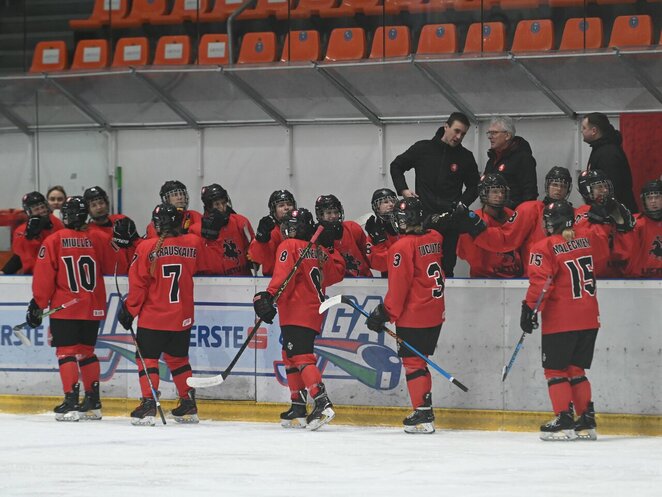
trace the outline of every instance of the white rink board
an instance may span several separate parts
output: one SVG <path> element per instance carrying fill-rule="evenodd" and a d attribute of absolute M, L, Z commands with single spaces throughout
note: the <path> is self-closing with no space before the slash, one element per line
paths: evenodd
<path fill-rule="evenodd" d="M 452 408 L 548 411 L 549 403 L 540 358 L 540 335 L 528 336 L 505 385 L 501 381 L 501 371 L 521 333 L 518 326 L 521 303 L 528 281 L 449 279 L 446 284 L 446 319 L 436 353 L 431 359 L 470 388 L 468 393 L 462 392 L 433 370 L 433 405 Z M 603 280 L 598 282 L 602 326 L 597 343 L 593 367 L 588 375 L 592 382 L 594 400 L 602 413 L 662 414 L 662 307 L 662 281 Z M 351 405 L 409 406 L 404 377 L 392 338 L 366 330 L 364 318 L 343 304 L 330 310 L 322 334 L 315 347 L 330 395 L 335 403 Z M 196 322 L 192 333 L 190 353 L 194 374 L 218 374 L 226 368 L 247 336 L 253 320 L 252 296 L 269 282 L 266 278 L 228 278 L 196 277 Z M 0 280 L 0 394 L 59 395 L 61 391 L 56 359 L 46 340 L 47 319 L 39 330 L 29 332 L 35 346 L 25 347 L 11 334 L 11 326 L 22 321 L 31 294 L 29 277 L 4 276 Z M 266 327 L 258 345 L 246 350 L 227 381 L 220 386 L 198 392 L 200 398 L 286 402 L 288 398 L 280 352 L 278 322 Z M 118 298 L 112 277 L 107 277 L 108 318 L 103 322 L 96 351 L 101 363 L 103 396 L 112 397 L 140 397 L 131 338 L 117 323 Z M 384 279 L 351 279 L 329 289 L 329 295 L 348 294 L 370 310 L 381 301 L 387 286 Z M 174 386 L 168 374 L 163 376 L 160 388 L 166 398 L 175 398 Z M 120 278 L 121 291 L 126 293 L 126 278 Z"/>

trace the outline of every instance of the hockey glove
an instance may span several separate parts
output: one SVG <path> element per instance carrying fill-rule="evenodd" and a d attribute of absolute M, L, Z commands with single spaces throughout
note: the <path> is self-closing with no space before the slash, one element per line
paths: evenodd
<path fill-rule="evenodd" d="M 378 306 L 373 309 L 366 321 L 366 326 L 371 330 L 380 333 L 384 331 L 384 327 L 385 323 L 389 322 L 390 318 L 383 304 L 379 304 Z"/>
<path fill-rule="evenodd" d="M 126 307 L 125 301 L 121 303 L 118 315 L 118 320 L 123 328 L 127 330 L 131 329 L 133 323 L 134 317 L 130 313 Z"/>
<path fill-rule="evenodd" d="M 533 330 L 538 328 L 538 322 L 537 313 L 533 313 L 533 309 L 531 309 L 525 301 L 523 301 L 520 322 L 520 326 L 522 330 L 526 333 L 531 334 Z"/>
<path fill-rule="evenodd" d="M 48 216 L 31 216 L 27 222 L 25 233 L 25 239 L 32 240 L 38 238 L 41 233 L 44 229 L 48 229 L 52 227 L 52 224 Z"/>
<path fill-rule="evenodd" d="M 272 324 L 277 312 L 276 308 L 274 306 L 274 300 L 272 295 L 266 291 L 262 291 L 255 294 L 253 301 L 254 310 L 257 316 L 265 323 Z"/>
<path fill-rule="evenodd" d="M 333 250 L 335 239 L 336 234 L 332 226 L 328 223 L 320 223 L 324 228 L 320 234 L 317 239 L 317 245 L 324 247 L 328 250 Z"/>
<path fill-rule="evenodd" d="M 385 227 L 383 223 L 377 220 L 375 216 L 373 215 L 368 218 L 365 225 L 365 229 L 367 233 L 370 237 L 373 245 L 377 245 L 382 243 L 387 240 L 387 235 Z"/>
<path fill-rule="evenodd" d="M 271 237 L 271 233 L 275 226 L 275 220 L 270 216 L 264 216 L 259 222 L 255 237 L 256 240 L 261 243 L 268 243 Z"/>
<path fill-rule="evenodd" d="M 26 314 L 26 321 L 30 328 L 36 328 L 42 324 L 42 310 L 38 306 L 34 298 L 30 302 Z"/>
<path fill-rule="evenodd" d="M 453 213 L 451 217 L 455 229 L 460 233 L 467 233 L 474 238 L 483 232 L 487 227 L 484 222 L 475 212 L 466 209 L 460 204 Z"/>
<path fill-rule="evenodd" d="M 129 248 L 135 240 L 139 238 L 134 221 L 131 218 L 125 217 L 115 221 L 113 227 L 113 242 L 121 248 Z"/>
<path fill-rule="evenodd" d="M 217 209 L 213 209 L 202 218 L 201 235 L 205 238 L 211 240 L 216 240 L 220 233 L 221 228 L 227 225 L 229 221 L 229 216 L 228 214 Z"/>
<path fill-rule="evenodd" d="M 607 201 L 607 207 L 610 217 L 614 222 L 617 231 L 622 232 L 628 232 L 633 230 L 636 224 L 636 220 L 628 209 L 623 204 L 612 198 Z"/>
<path fill-rule="evenodd" d="M 422 226 L 425 230 L 432 229 L 438 232 L 443 235 L 448 229 L 453 227 L 452 215 L 446 212 L 439 214 L 432 214 L 426 217 L 423 222 Z"/>
<path fill-rule="evenodd" d="M 587 213 L 587 218 L 590 223 L 595 224 L 610 224 L 612 220 L 611 220 L 607 206 L 603 204 L 596 203 L 592 205 Z"/>

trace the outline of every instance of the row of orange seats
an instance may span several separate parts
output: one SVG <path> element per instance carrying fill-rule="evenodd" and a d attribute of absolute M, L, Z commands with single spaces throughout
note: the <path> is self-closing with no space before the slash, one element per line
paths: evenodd
<path fill-rule="evenodd" d="M 206 34 L 200 38 L 197 61 L 192 61 L 191 39 L 187 36 L 164 36 L 159 39 L 152 65 L 185 65 L 194 62 L 207 65 L 223 65 L 228 63 L 227 34 Z M 573 18 L 566 21 L 559 50 L 572 50 L 603 48 L 603 26 L 601 18 Z M 512 52 L 548 51 L 554 49 L 554 28 L 551 20 L 523 20 L 518 23 L 511 48 Z M 649 15 L 616 17 L 608 46 L 615 47 L 644 46 L 653 44 L 652 20 Z M 331 61 L 364 59 L 367 51 L 367 37 L 364 28 L 337 28 L 331 31 L 325 59 Z M 412 51 L 410 29 L 406 26 L 389 26 L 376 28 L 368 58 L 408 56 Z M 501 22 L 471 23 L 464 45 L 463 53 L 492 52 L 496 53 L 505 51 L 506 35 L 505 25 Z M 458 32 L 454 24 L 430 24 L 421 29 L 416 54 L 450 54 L 458 52 Z M 286 36 L 281 53 L 280 61 L 317 61 L 321 59 L 320 33 L 314 30 L 293 31 Z M 237 63 L 260 63 L 275 62 L 278 56 L 276 35 L 270 31 L 244 34 Z M 110 64 L 108 40 L 80 40 L 70 69 L 104 69 Z M 149 65 L 149 40 L 145 37 L 118 39 L 111 66 L 116 67 Z M 64 41 L 40 42 L 35 51 L 31 72 L 46 72 L 68 69 L 67 51 Z"/>
<path fill-rule="evenodd" d="M 255 7 L 244 11 L 238 18 L 243 20 L 264 19 L 272 16 L 278 19 L 319 17 L 351 17 L 356 14 L 375 15 L 387 14 L 396 15 L 405 12 L 414 13 L 437 12 L 450 9 L 462 11 L 483 9 L 488 10 L 493 7 L 499 7 L 503 9 L 533 9 L 546 5 L 553 7 L 585 7 L 585 0 L 296 0 L 257 0 Z M 95 0 L 93 11 L 88 19 L 70 21 L 71 28 L 76 30 L 97 29 L 109 25 L 114 28 L 135 28 L 147 24 L 161 25 L 180 24 L 186 21 L 193 22 L 224 22 L 241 4 L 243 0 L 215 0 L 212 5 L 212 0 L 175 0 L 172 9 L 168 9 L 168 0 L 133 0 L 130 7 L 128 0 Z M 592 4 L 635 4 L 637 0 L 589 0 Z M 647 0 L 651 2 L 658 2 L 662 0 Z"/>

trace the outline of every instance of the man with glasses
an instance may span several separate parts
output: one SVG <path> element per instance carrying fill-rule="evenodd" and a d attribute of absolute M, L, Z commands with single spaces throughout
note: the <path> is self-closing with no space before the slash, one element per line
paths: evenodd
<path fill-rule="evenodd" d="M 510 198 L 506 206 L 514 210 L 521 203 L 528 200 L 536 200 L 538 196 L 536 168 L 536 161 L 532 154 L 531 148 L 528 142 L 521 137 L 516 135 L 516 130 L 513 119 L 508 116 L 501 116 L 491 119 L 487 134 L 490 144 L 490 148 L 484 174 L 499 173 L 505 178 L 510 189 Z"/>

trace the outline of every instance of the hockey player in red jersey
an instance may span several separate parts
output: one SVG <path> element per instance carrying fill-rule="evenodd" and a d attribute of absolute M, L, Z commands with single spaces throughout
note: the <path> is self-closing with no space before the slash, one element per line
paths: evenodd
<path fill-rule="evenodd" d="M 383 303 L 378 305 L 371 313 L 367 321 L 368 328 L 381 333 L 386 322 L 395 322 L 397 335 L 428 357 L 434 353 L 445 316 L 445 306 L 444 295 L 445 279 L 442 267 L 442 235 L 435 230 L 422 229 L 423 217 L 422 203 L 415 197 L 408 197 L 397 203 L 394 213 L 395 220 L 402 237 L 389 247 L 388 290 Z M 408 390 L 414 411 L 403 420 L 404 431 L 408 433 L 433 433 L 435 429 L 431 395 L 432 379 L 425 361 L 405 347 L 399 347 L 398 352 L 405 370 Z"/>
<path fill-rule="evenodd" d="M 304 258 L 295 274 L 278 299 L 278 308 L 282 342 L 282 356 L 285 366 L 292 404 L 289 410 L 281 414 L 281 424 L 285 427 L 306 427 L 315 430 L 332 420 L 335 415 L 317 366 L 314 351 L 315 338 L 321 333 L 323 318 L 318 311 L 320 303 L 324 300 L 326 288 L 342 280 L 345 273 L 345 261 L 329 242 L 326 247 L 318 245 L 305 252 L 305 249 L 315 230 L 312 215 L 307 209 L 301 208 L 289 212 L 280 225 L 284 240 L 278 247 L 274 272 L 266 291 L 258 292 L 254 298 L 254 308 L 257 316 L 265 322 L 271 324 L 277 312 L 273 302 L 274 297 L 299 258 Z M 313 411 L 306 416 L 306 405 L 308 394 L 314 399 Z"/>
<path fill-rule="evenodd" d="M 520 277 L 523 273 L 523 264 L 520 250 L 514 250 L 503 252 L 486 250 L 473 243 L 473 240 L 469 234 L 462 234 L 459 238 L 457 249 L 457 256 L 467 261 L 470 267 L 470 276 L 480 278 L 511 278 Z M 480 199 L 483 207 L 474 212 L 485 222 L 487 227 L 500 227 L 513 216 L 514 211 L 506 207 L 509 197 L 509 189 L 505 179 L 500 173 L 488 173 L 482 177 L 478 186 Z"/>
<path fill-rule="evenodd" d="M 217 184 L 211 184 L 202 188 L 201 197 L 205 211 L 204 215 L 200 224 L 196 224 L 191 227 L 190 232 L 201 236 L 207 240 L 210 248 L 216 251 L 219 257 L 224 258 L 225 276 L 251 276 L 251 262 L 247 258 L 249 244 L 254 235 L 252 227 L 247 218 L 234 211 L 227 191 L 221 186 Z"/>
<path fill-rule="evenodd" d="M 172 205 L 182 212 L 182 233 L 187 234 L 192 225 L 197 224 L 201 222 L 202 216 L 199 212 L 188 209 L 189 201 L 189 196 L 186 186 L 181 182 L 177 180 L 168 180 L 162 186 L 159 193 L 162 203 Z M 147 226 L 145 238 L 153 238 L 158 237 L 153 222 Z"/>
<path fill-rule="evenodd" d="M 41 193 L 35 191 L 25 194 L 22 200 L 23 208 L 28 217 L 28 221 L 16 228 L 13 235 L 12 250 L 14 254 L 20 258 L 20 266 L 22 274 L 32 274 L 39 249 L 45 239 L 51 234 L 58 230 L 63 228 L 63 223 L 50 212 L 46 199 Z"/>
<path fill-rule="evenodd" d="M 367 258 L 367 239 L 365 233 L 358 223 L 344 220 L 344 210 L 340 201 L 335 195 L 320 195 L 315 202 L 315 211 L 317 220 L 325 229 L 320 236 L 327 239 L 327 244 L 333 243 L 334 249 L 342 255 L 346 263 L 346 276 L 353 277 L 363 276 L 372 277 L 372 273 Z"/>
<path fill-rule="evenodd" d="M 522 305 L 520 324 L 523 331 L 530 334 L 537 325 L 537 316 L 532 312 L 547 280 L 551 277 L 551 285 L 545 295 L 539 308 L 542 314 L 542 363 L 552 405 L 556 418 L 541 427 L 541 440 L 554 440 L 595 439 L 595 418 L 590 385 L 585 372 L 592 364 L 595 342 L 600 324 L 593 260 L 608 251 L 608 227 L 594 225 L 577 235 L 573 229 L 575 213 L 573 207 L 566 201 L 560 200 L 547 205 L 543 212 L 544 227 L 548 236 L 532 246 L 529 265 L 529 287 Z M 573 416 L 573 405 L 579 418 L 575 420 Z"/>
<path fill-rule="evenodd" d="M 265 276 L 272 276 L 274 269 L 276 251 L 279 245 L 283 240 L 281 233 L 280 226 L 281 222 L 288 212 L 297 208 L 296 201 L 292 193 L 286 190 L 276 190 L 270 196 L 268 201 L 269 215 L 263 217 L 259 222 L 255 237 L 252 241 L 249 247 L 249 260 L 262 266 L 262 274 Z"/>
<path fill-rule="evenodd" d="M 57 420 L 76 421 L 80 418 L 89 419 L 101 419 L 101 404 L 99 394 L 99 362 L 94 352 L 100 321 L 106 318 L 106 295 L 103 274 L 111 273 L 115 265 L 126 254 L 111 244 L 111 238 L 102 232 L 86 230 L 88 213 L 83 197 L 75 196 L 67 199 L 61 209 L 65 228 L 50 235 L 41 246 L 35 266 L 32 286 L 33 298 L 29 305 L 26 320 L 31 327 L 40 326 L 42 319 L 42 310 L 47 307 L 54 308 L 77 297 L 78 303 L 58 312 L 50 318 L 51 347 L 55 347 L 65 397 L 64 402 L 54 409 Z M 79 405 L 79 371 L 85 390 L 84 402 Z"/>
<path fill-rule="evenodd" d="M 382 273 L 382 276 L 386 276 L 388 269 L 388 248 L 400 237 L 394 227 L 393 218 L 393 210 L 398 200 L 396 193 L 388 188 L 382 188 L 375 191 L 372 196 L 371 204 L 374 215 L 370 216 L 365 224 L 365 229 L 368 235 L 368 242 L 366 250 L 366 255 L 371 268 Z"/>
<path fill-rule="evenodd" d="M 198 421 L 195 391 L 186 384 L 186 379 L 192 375 L 188 356 L 191 328 L 194 323 L 193 275 L 200 271 L 210 271 L 220 275 L 223 271 L 223 260 L 207 247 L 203 239 L 193 234 L 183 234 L 182 220 L 183 212 L 170 203 L 156 206 L 152 214 L 152 222 L 160 238 L 144 240 L 138 247 L 129 271 L 129 294 L 120 309 L 118 319 L 125 329 L 131 328 L 134 317 L 139 316 L 139 326 L 137 330 L 137 341 L 148 371 L 143 370 L 142 362 L 138 362 L 139 377 L 142 396 L 140 405 L 130 414 L 134 425 L 153 425 L 156 412 L 156 403 L 145 375 L 149 374 L 154 388 L 159 389 L 159 359 L 162 355 L 172 375 L 179 397 L 179 405 L 171 412 L 176 422 L 193 423 Z"/>

